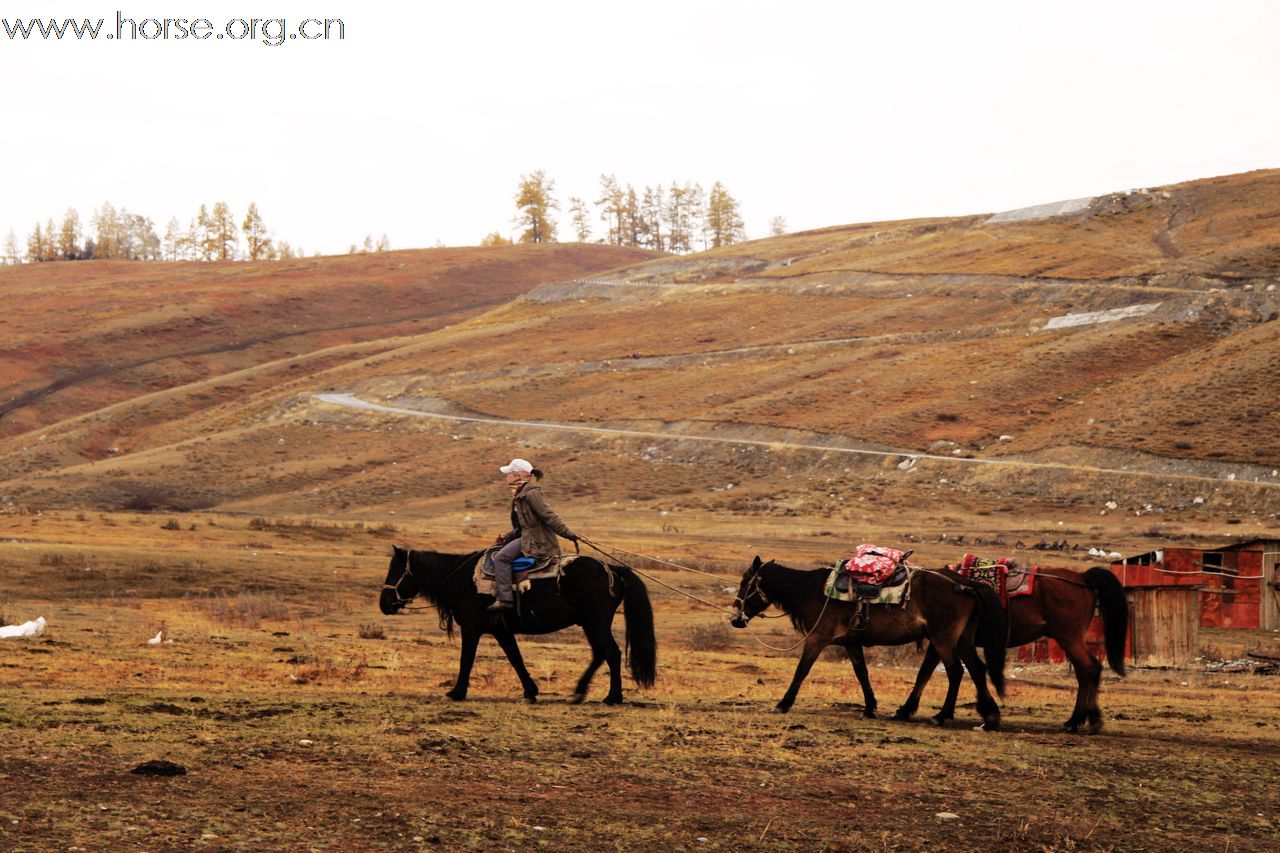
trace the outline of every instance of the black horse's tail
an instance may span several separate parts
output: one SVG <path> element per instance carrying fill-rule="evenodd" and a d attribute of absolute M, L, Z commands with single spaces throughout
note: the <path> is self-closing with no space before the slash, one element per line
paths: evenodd
<path fill-rule="evenodd" d="M 1003 699 L 1005 692 L 1005 683 L 1004 672 L 1006 662 L 1009 634 L 1008 614 L 995 590 L 983 583 L 974 583 L 970 589 L 978 599 L 980 611 L 977 629 L 979 643 L 983 646 L 988 675 L 999 696 Z"/>
<path fill-rule="evenodd" d="M 1123 585 L 1113 573 L 1104 567 L 1093 567 L 1083 574 L 1084 582 L 1094 591 L 1103 621 L 1106 653 L 1109 666 L 1120 676 L 1125 676 L 1125 650 L 1128 628 L 1128 606 Z"/>
<path fill-rule="evenodd" d="M 622 580 L 625 611 L 627 660 L 632 677 L 639 686 L 647 688 L 654 685 L 656 677 L 656 642 L 653 611 L 647 589 L 644 583 L 630 568 L 623 566 L 610 567 Z"/>

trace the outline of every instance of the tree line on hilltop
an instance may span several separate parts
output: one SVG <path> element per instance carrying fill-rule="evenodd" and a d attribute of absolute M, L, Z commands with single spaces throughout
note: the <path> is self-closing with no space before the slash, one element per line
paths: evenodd
<path fill-rule="evenodd" d="M 706 192 L 698 182 L 645 186 L 639 192 L 629 183 L 624 188 L 613 174 L 600 176 L 598 197 L 592 203 L 598 215 L 594 218 L 589 203 L 579 196 L 568 197 L 569 226 L 574 240 L 589 243 L 593 236 L 593 222 L 596 217 L 604 223 L 603 235 L 596 242 L 676 253 L 685 253 L 730 245 L 747 239 L 739 203 L 719 180 Z M 514 223 L 522 230 L 516 241 L 524 243 L 556 242 L 559 228 L 555 213 L 561 209 L 553 181 L 541 169 L 521 177 L 514 200 L 517 211 Z M 481 245 L 502 245 L 512 242 L 496 230 L 484 238 Z M 786 224 L 782 217 L 773 217 L 770 228 L 772 235 L 785 234 Z"/>
<path fill-rule="evenodd" d="M 120 259 L 150 261 L 173 261 L 284 260 L 303 256 L 303 250 L 273 236 L 265 224 L 255 203 L 251 203 L 243 220 L 234 215 L 229 205 L 220 201 L 210 206 L 202 204 L 196 216 L 184 228 L 175 217 L 171 218 L 163 236 L 158 234 L 152 219 L 106 203 L 93 213 L 88 229 L 83 226 L 78 211 L 73 208 L 67 210 L 59 225 L 50 217 L 43 226 L 37 222 L 22 247 L 11 229 L 3 246 L 2 263 L 9 264 L 100 259 Z M 384 234 L 376 244 L 370 235 L 364 238 L 363 249 L 351 244 L 350 253 L 384 251 L 391 247 Z"/>
<path fill-rule="evenodd" d="M 225 202 L 219 201 L 210 206 L 203 204 L 185 227 L 173 216 L 161 236 L 152 219 L 106 203 L 93 213 L 87 228 L 74 208 L 68 209 L 59 225 L 51 217 L 42 225 L 37 221 L 23 247 L 10 229 L 0 259 L 5 264 L 102 259 L 157 261 L 192 261 L 279 260 L 303 257 L 303 251 L 271 235 L 254 202 L 240 221 Z M 706 190 L 696 181 L 643 187 L 639 191 L 610 174 L 599 176 L 599 196 L 590 203 L 578 196 L 568 197 L 568 224 L 574 241 L 592 242 L 597 218 L 603 225 L 603 232 L 594 242 L 680 254 L 732 245 L 747 239 L 738 201 L 719 180 Z M 481 246 L 557 242 L 559 227 L 556 214 L 561 210 L 554 183 L 541 169 L 521 176 L 514 199 L 519 237 L 508 238 L 495 230 L 481 241 Z M 369 234 L 359 246 L 352 242 L 349 254 L 388 251 L 391 246 L 385 234 L 376 243 Z M 775 215 L 770 224 L 771 235 L 786 233 L 785 219 Z"/>

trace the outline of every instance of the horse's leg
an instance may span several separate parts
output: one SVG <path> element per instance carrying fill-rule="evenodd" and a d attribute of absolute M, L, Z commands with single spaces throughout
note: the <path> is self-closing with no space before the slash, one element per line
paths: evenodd
<path fill-rule="evenodd" d="M 800 687 L 823 648 L 829 644 L 830 638 L 827 632 L 822 632 L 821 638 L 818 632 L 813 632 L 806 640 L 791 683 L 787 691 L 772 710 L 773 713 L 787 713 L 793 705 L 799 691 Z"/>
<path fill-rule="evenodd" d="M 876 714 L 877 702 L 870 681 L 862 644 L 847 646 L 847 651 L 854 670 L 855 675 L 861 687 L 864 698 L 864 709 L 863 716 L 868 719 L 875 718 Z"/>
<path fill-rule="evenodd" d="M 522 686 L 525 701 L 529 703 L 535 703 L 539 690 L 527 669 L 515 636 L 512 632 L 504 628 L 494 632 L 494 637 L 504 652 L 508 660 L 514 668 Z"/>
<path fill-rule="evenodd" d="M 930 722 L 938 726 L 943 726 L 948 721 L 954 719 L 956 702 L 960 685 L 963 679 L 964 670 L 961 662 L 958 657 L 952 654 L 949 661 L 946 656 L 940 655 L 948 680 L 948 686 L 943 705 L 935 715 L 930 718 Z"/>
<path fill-rule="evenodd" d="M 604 661 L 604 655 L 597 650 L 596 643 L 592 640 L 590 632 L 586 632 L 592 651 L 592 659 L 578 681 L 570 704 L 579 704 L 584 701 L 591 681 L 599 667 Z"/>
<path fill-rule="evenodd" d="M 1090 653 L 1082 633 L 1065 643 L 1059 642 L 1075 670 L 1078 686 L 1075 706 L 1072 715 L 1063 725 L 1064 729 L 1071 732 L 1078 732 L 1080 726 L 1087 723 L 1086 732 L 1095 733 L 1101 729 L 1102 725 L 1101 713 L 1097 705 L 1097 695 L 1100 684 L 1102 667 L 1101 662 Z"/>
<path fill-rule="evenodd" d="M 478 630 L 463 625 L 462 632 L 461 651 L 459 671 L 453 688 L 445 694 L 448 698 L 458 701 L 466 699 L 471 671 L 474 663 L 476 652 L 481 634 Z"/>
<path fill-rule="evenodd" d="M 932 637 L 930 642 L 946 671 L 948 682 L 947 693 L 942 707 L 929 721 L 935 725 L 942 726 L 948 721 L 954 718 L 956 701 L 964 672 L 962 663 L 956 652 L 958 641 L 958 637 Z"/>
<path fill-rule="evenodd" d="M 608 664 L 610 677 L 610 689 L 603 701 L 606 705 L 617 705 L 624 701 L 622 689 L 622 655 L 611 630 L 612 612 L 604 619 L 594 619 L 584 624 L 584 631 L 592 648 L 593 658 L 580 679 L 576 690 L 574 700 L 579 703 L 585 696 L 590 681 L 602 661 Z"/>
<path fill-rule="evenodd" d="M 992 696 L 987 685 L 987 673 L 986 666 L 978 655 L 975 646 L 964 641 L 957 650 L 960 657 L 974 682 L 977 695 L 977 709 L 983 720 L 982 729 L 986 731 L 998 731 L 1000 727 L 1000 707 Z M 954 708 L 954 697 L 951 703 Z"/>
<path fill-rule="evenodd" d="M 923 690 L 930 679 L 939 661 L 939 657 L 932 644 L 927 643 L 924 655 L 913 689 L 905 702 L 893 715 L 894 720 L 910 720 L 918 709 Z"/>
<path fill-rule="evenodd" d="M 610 680 L 610 689 L 603 702 L 607 705 L 613 705 L 620 704 L 624 701 L 622 689 L 622 653 L 613 636 L 611 631 L 606 630 L 603 634 L 605 660 L 609 668 Z"/>

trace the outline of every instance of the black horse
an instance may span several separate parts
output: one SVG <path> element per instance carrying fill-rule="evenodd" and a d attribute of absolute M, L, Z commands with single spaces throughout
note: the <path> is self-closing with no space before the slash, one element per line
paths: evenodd
<path fill-rule="evenodd" d="M 987 676 L 1002 697 L 1008 625 L 998 597 L 989 587 L 927 569 L 915 569 L 909 577 L 909 597 L 903 606 L 869 605 L 864 624 L 855 619 L 857 605 L 827 599 L 824 588 L 830 569 L 796 570 L 772 561 L 763 564 L 758 555 L 744 574 L 735 599 L 734 627 L 745 628 L 749 621 L 774 603 L 790 617 L 794 628 L 804 634 L 803 649 L 790 686 L 773 711 L 785 714 L 792 706 L 802 684 L 822 649 L 831 644 L 845 646 L 864 694 L 864 716 L 875 717 L 876 704 L 863 652 L 863 646 L 904 644 L 928 639 L 945 664 L 950 686 L 943 708 L 931 720 L 939 726 L 954 717 L 956 694 L 966 668 L 977 689 L 977 708 L 986 730 L 998 730 L 1001 710 L 986 687 Z M 982 645 L 986 654 L 985 663 L 977 654 L 976 645 Z"/>
<path fill-rule="evenodd" d="M 438 609 L 442 629 L 452 636 L 455 622 L 461 627 L 462 639 L 460 667 L 454 687 L 446 695 L 453 700 L 465 700 L 479 639 L 485 634 L 493 634 L 518 675 L 526 702 L 535 702 L 539 691 L 525 666 L 515 634 L 547 634 L 576 624 L 582 626 L 592 650 L 592 660 L 578 681 L 572 701 L 576 704 L 584 700 L 591 680 L 601 663 L 608 662 L 611 687 L 603 703 L 613 705 L 623 702 L 621 679 L 621 652 L 612 634 L 612 621 L 619 604 L 625 602 L 627 656 L 632 679 L 643 688 L 653 686 L 656 674 L 656 644 L 652 608 L 644 582 L 627 567 L 610 565 L 589 557 L 578 557 L 565 566 L 560 579 L 535 581 L 530 589 L 522 594 L 518 608 L 497 614 L 484 610 L 493 597 L 477 592 L 472 572 L 484 551 L 467 554 L 448 554 L 395 547 L 379 602 L 382 613 L 393 615 L 420 594 Z"/>

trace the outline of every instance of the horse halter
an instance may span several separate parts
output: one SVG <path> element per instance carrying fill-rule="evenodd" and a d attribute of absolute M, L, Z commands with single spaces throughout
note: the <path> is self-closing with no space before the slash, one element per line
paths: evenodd
<path fill-rule="evenodd" d="M 768 608 L 770 601 L 761 586 L 760 573 L 757 569 L 740 589 L 735 602 L 738 618 L 742 619 L 744 625 L 761 612 Z M 748 600 L 758 594 L 764 602 L 764 606 L 754 616 L 747 616 L 745 612 L 745 606 Z"/>
<path fill-rule="evenodd" d="M 413 576 L 411 559 L 413 551 L 411 548 L 406 551 L 404 571 L 394 584 L 384 583 L 383 590 L 391 590 L 396 598 L 396 605 L 397 609 L 402 608 L 416 597 L 417 593 L 406 598 L 400 592 L 400 587 L 404 580 Z"/>

